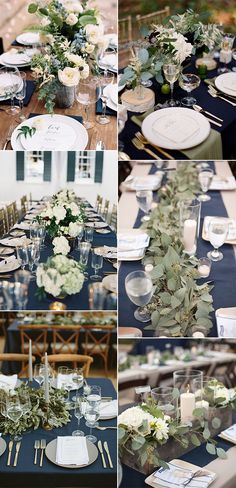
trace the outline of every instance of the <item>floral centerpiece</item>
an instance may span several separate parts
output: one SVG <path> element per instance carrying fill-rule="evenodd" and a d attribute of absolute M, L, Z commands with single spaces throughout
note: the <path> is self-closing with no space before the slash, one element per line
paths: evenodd
<path fill-rule="evenodd" d="M 1 387 L 0 392 L 0 396 L 1 402 L 5 403 L 9 397 L 13 397 L 16 393 L 20 394 L 25 392 L 29 394 L 31 408 L 29 412 L 23 414 L 17 422 L 11 420 L 3 415 L 3 411 L 0 411 L 0 429 L 2 433 L 12 435 L 21 434 L 31 429 L 37 430 L 36 429 L 44 425 L 46 417 L 47 415 L 47 421 L 51 428 L 58 428 L 67 424 L 70 420 L 70 414 L 66 406 L 64 397 L 66 396 L 64 391 L 55 389 L 50 392 L 50 401 L 48 407 L 45 402 L 45 394 L 43 388 L 37 389 L 33 389 L 23 383 L 17 390 L 10 389 Z"/>
<path fill-rule="evenodd" d="M 83 205 L 78 205 L 73 201 L 69 202 L 64 200 L 64 197 L 59 197 L 55 197 L 51 203 L 47 203 L 46 208 L 35 218 L 39 223 L 44 222 L 48 233 L 51 238 L 54 238 L 62 235 L 74 238 L 79 234 L 81 227 L 85 220 L 85 216 L 84 209 Z"/>
<path fill-rule="evenodd" d="M 61 190 L 54 195 L 52 197 L 52 202 L 55 204 L 64 204 L 75 202 L 76 198 L 76 195 L 74 191 L 72 190 L 65 189 Z"/>
<path fill-rule="evenodd" d="M 72 295 L 80 292 L 84 283 L 84 276 L 80 264 L 74 260 L 69 258 L 62 254 L 57 254 L 49 258 L 46 263 L 41 263 L 38 267 L 36 273 L 36 281 L 38 288 L 37 294 L 40 299 L 45 297 L 46 293 L 53 295 L 55 297 L 64 297 L 67 295 Z"/>

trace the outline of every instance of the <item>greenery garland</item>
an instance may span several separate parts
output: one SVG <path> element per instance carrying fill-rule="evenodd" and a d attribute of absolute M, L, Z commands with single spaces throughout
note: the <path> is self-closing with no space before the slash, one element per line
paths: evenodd
<path fill-rule="evenodd" d="M 17 423 L 5 417 L 0 411 L 0 431 L 6 434 L 14 435 L 19 434 L 31 429 L 37 430 L 36 429 L 43 426 L 44 422 L 47 421 L 51 428 L 57 428 L 67 424 L 70 420 L 70 414 L 66 407 L 64 399 L 65 397 L 65 391 L 56 389 L 50 392 L 50 400 L 48 410 L 45 401 L 44 388 L 36 389 L 31 388 L 27 385 L 23 384 L 16 391 L 6 392 L 1 389 L 1 401 L 7 400 L 8 396 L 11 396 L 25 392 L 29 394 L 31 405 L 30 412 L 23 414 Z"/>
<path fill-rule="evenodd" d="M 144 265 L 151 263 L 154 267 L 151 274 L 155 289 L 151 302 L 146 307 L 151 314 L 152 323 L 145 328 L 154 330 L 157 335 L 163 335 L 173 337 L 186 336 L 191 337 L 197 330 L 207 336 L 213 325 L 209 314 L 214 310 L 212 304 L 213 300 L 210 292 L 213 287 L 207 282 L 201 285 L 195 283 L 198 276 L 197 267 L 198 261 L 196 257 L 190 257 L 184 253 L 184 249 L 179 232 L 179 203 L 183 200 L 194 199 L 199 192 L 198 173 L 194 163 L 179 162 L 177 166 L 177 170 L 171 174 L 166 185 L 158 191 L 159 201 L 157 206 L 152 212 L 149 221 L 143 225 L 152 239 L 143 261 Z"/>

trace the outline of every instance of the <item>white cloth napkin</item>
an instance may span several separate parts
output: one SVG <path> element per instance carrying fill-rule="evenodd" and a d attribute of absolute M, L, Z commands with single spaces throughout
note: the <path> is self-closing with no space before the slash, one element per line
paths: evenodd
<path fill-rule="evenodd" d="M 143 249 L 149 245 L 150 238 L 146 233 L 142 233 L 135 235 L 130 234 L 126 233 L 128 234 L 118 234 L 118 251 L 119 253 L 136 250 L 140 249 L 144 250 Z"/>
<path fill-rule="evenodd" d="M 136 250 L 124 251 L 118 252 L 118 260 L 131 259 L 138 259 L 143 257 L 144 253 L 144 248 Z"/>
<path fill-rule="evenodd" d="M 11 228 L 14 229 L 29 230 L 31 225 L 32 225 L 32 224 L 25 222 L 20 222 L 22 223 L 16 224 Z"/>
<path fill-rule="evenodd" d="M 58 435 L 57 439 L 56 462 L 60 464 L 69 465 L 75 465 L 80 466 L 87 465 L 89 461 L 89 456 L 88 454 L 86 438 L 85 437 L 59 436 Z"/>
<path fill-rule="evenodd" d="M 106 54 L 101 60 L 101 64 L 113 68 L 115 70 L 116 70 L 118 66 L 117 61 L 117 55 L 115 54 Z"/>
<path fill-rule="evenodd" d="M 62 388 L 65 384 L 69 386 L 75 386 L 75 384 L 72 379 L 73 374 L 68 375 L 64 375 L 60 373 L 59 373 L 57 377 L 57 387 L 58 389 Z"/>
<path fill-rule="evenodd" d="M 236 219 L 232 219 L 222 218 L 222 220 L 226 220 L 229 225 L 229 229 L 228 234 L 226 240 L 228 241 L 236 239 Z M 204 220 L 204 229 L 207 237 L 208 239 L 208 232 L 209 226 L 211 221 L 216 220 L 221 220 L 221 218 L 216 217 L 206 216 Z"/>
<path fill-rule="evenodd" d="M 100 419 L 101 419 L 108 416 L 114 416 L 118 414 L 118 404 L 117 400 L 113 400 L 109 402 L 101 402 L 100 405 Z"/>
<path fill-rule="evenodd" d="M 228 177 L 226 178 L 215 175 L 212 180 L 210 187 L 210 190 L 232 190 L 236 189 L 236 181 L 234 177 L 235 176 Z"/>
<path fill-rule="evenodd" d="M 197 122 L 189 117 L 185 117 L 180 115 L 176 116 L 172 115 L 168 115 L 161 117 L 153 123 L 152 129 L 163 137 L 175 143 L 183 143 L 189 139 L 198 132 L 200 128 Z"/>
<path fill-rule="evenodd" d="M 0 375 L 0 389 L 2 385 L 3 386 L 6 386 L 10 388 L 10 389 L 14 389 L 16 385 L 18 377 L 17 378 L 17 374 L 11 375 L 12 376 L 8 376 L 1 374 Z"/>
<path fill-rule="evenodd" d="M 4 257 L 4 259 L 1 259 L 0 262 L 0 268 L 5 266 L 7 263 L 15 261 L 16 259 L 15 255 L 12 255 L 8 257 Z"/>
<path fill-rule="evenodd" d="M 158 175 L 150 175 L 143 177 L 135 177 L 132 183 L 131 182 L 131 187 L 136 190 L 151 190 L 158 189 L 161 183 L 163 177 L 163 173 L 160 172 Z"/>
<path fill-rule="evenodd" d="M 157 481 L 158 485 L 169 488 L 184 488 L 184 486 L 188 486 L 188 488 L 192 488 L 196 486 L 196 479 L 197 481 L 197 486 L 203 488 L 207 488 L 211 482 L 215 479 L 215 474 L 208 472 L 207 475 L 191 479 L 194 474 L 195 473 L 202 469 L 196 466 L 196 469 L 191 469 L 184 467 L 182 468 L 172 462 L 168 463 L 169 469 L 161 468 L 153 474 Z M 202 468 L 203 473 L 206 471 Z"/>

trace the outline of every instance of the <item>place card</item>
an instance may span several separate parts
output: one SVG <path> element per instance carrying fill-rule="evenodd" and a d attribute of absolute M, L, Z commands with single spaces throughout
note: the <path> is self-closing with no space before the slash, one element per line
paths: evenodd
<path fill-rule="evenodd" d="M 34 149 L 41 150 L 64 150 L 66 141 L 66 148 L 71 148 L 75 145 L 76 139 L 76 133 L 74 129 L 70 126 L 66 124 L 62 123 L 54 123 L 56 122 L 49 123 L 44 122 L 43 130 L 37 129 L 34 136 L 25 138 L 22 134 L 20 138 L 21 142 L 25 150 L 30 150 Z M 33 126 L 34 119 L 32 117 L 32 122 L 31 126 Z M 42 126 L 43 124 L 43 118 L 42 120 Z"/>

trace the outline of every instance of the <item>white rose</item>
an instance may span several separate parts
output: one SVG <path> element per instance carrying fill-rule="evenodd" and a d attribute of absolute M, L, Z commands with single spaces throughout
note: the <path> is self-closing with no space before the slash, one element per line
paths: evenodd
<path fill-rule="evenodd" d="M 85 64 L 83 68 L 84 69 L 80 71 L 80 75 L 81 79 L 85 79 L 89 76 L 90 70 L 89 65 L 87 64 Z"/>
<path fill-rule="evenodd" d="M 137 430 L 142 424 L 144 420 L 147 420 L 149 424 L 155 420 L 153 416 L 148 413 L 144 412 L 140 407 L 131 407 L 119 415 L 118 419 L 118 423 L 121 424 L 125 425 L 130 429 Z"/>
<path fill-rule="evenodd" d="M 221 405 L 224 405 L 228 404 L 231 398 L 230 392 L 226 387 L 222 387 L 220 386 L 215 389 L 215 399 L 219 398 L 223 398 L 225 400 L 221 402 Z"/>
<path fill-rule="evenodd" d="M 94 51 L 95 47 L 93 44 L 87 43 L 86 42 L 85 48 L 85 52 L 89 54 L 90 54 Z"/>
<path fill-rule="evenodd" d="M 73 68 L 67 67 L 63 69 L 65 70 L 59 70 L 58 73 L 58 78 L 61 83 L 66 86 L 71 87 L 78 85 L 80 77 L 80 73 L 78 69 L 77 68 Z"/>
<path fill-rule="evenodd" d="M 71 238 L 72 237 L 77 237 L 80 231 L 80 227 L 82 227 L 76 223 L 71 222 L 69 225 L 68 231 Z"/>
<path fill-rule="evenodd" d="M 77 25 L 78 19 L 77 15 L 73 14 L 75 13 L 70 13 L 67 17 L 65 21 L 67 25 L 74 26 L 76 23 Z"/>
<path fill-rule="evenodd" d="M 64 207 L 60 206 L 55 206 L 53 209 L 53 214 L 56 219 L 57 224 L 58 223 L 63 220 L 65 219 L 66 215 L 66 211 Z"/>
<path fill-rule="evenodd" d="M 98 41 L 104 33 L 104 30 L 102 25 L 99 25 L 89 24 L 85 26 L 85 30 L 88 42 L 95 45 L 99 42 Z"/>
<path fill-rule="evenodd" d="M 59 237 L 57 237 L 53 239 L 52 243 L 54 247 L 53 251 L 54 253 L 55 254 L 61 254 L 66 256 L 70 251 L 70 247 L 68 242 L 66 238 L 63 236 Z"/>

